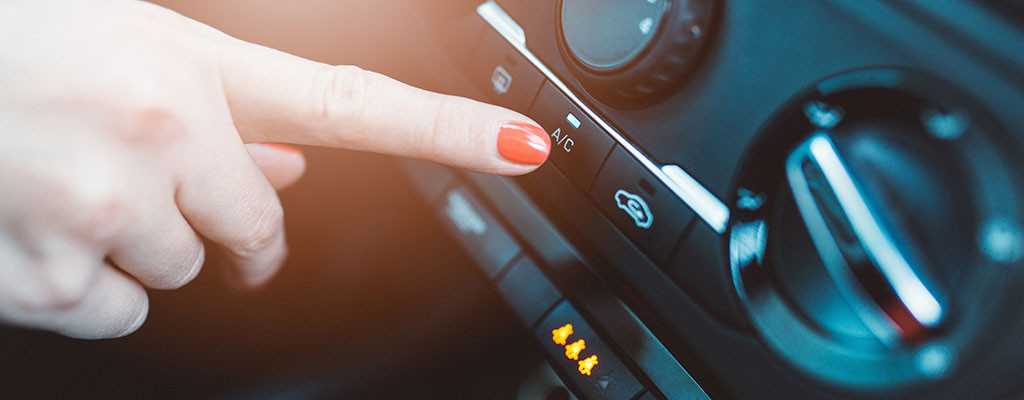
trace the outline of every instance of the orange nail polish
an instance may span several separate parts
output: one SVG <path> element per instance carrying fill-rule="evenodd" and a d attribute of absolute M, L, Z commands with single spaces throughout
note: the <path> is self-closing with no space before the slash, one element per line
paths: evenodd
<path fill-rule="evenodd" d="M 507 123 L 500 128 L 497 143 L 499 153 L 507 160 L 517 163 L 531 165 L 540 165 L 546 160 L 549 154 L 551 145 L 550 138 L 546 132 L 539 126 L 523 123 Z"/>
<path fill-rule="evenodd" d="M 258 143 L 258 144 L 281 151 L 291 153 L 297 154 L 301 154 L 300 150 L 294 147 L 282 144 L 276 143 Z"/>

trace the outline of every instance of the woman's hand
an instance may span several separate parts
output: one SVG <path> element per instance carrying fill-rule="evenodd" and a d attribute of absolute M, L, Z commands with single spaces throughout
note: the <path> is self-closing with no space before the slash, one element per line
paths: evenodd
<path fill-rule="evenodd" d="M 534 170 L 547 156 L 551 141 L 536 124 L 518 113 L 468 100 L 425 92 L 359 68 L 327 66 L 240 41 L 160 7 L 137 1 L 23 0 L 0 3 L 0 217 L 0 321 L 52 330 L 81 339 L 119 337 L 135 331 L 147 317 L 148 301 L 144 287 L 173 290 L 194 279 L 204 261 L 203 235 L 226 250 L 232 260 L 235 281 L 244 288 L 261 286 L 276 272 L 286 255 L 282 209 L 274 190 L 296 181 L 304 169 L 303 155 L 286 147 L 262 144 L 279 142 L 338 147 L 426 159 L 489 173 L 520 174 Z"/>

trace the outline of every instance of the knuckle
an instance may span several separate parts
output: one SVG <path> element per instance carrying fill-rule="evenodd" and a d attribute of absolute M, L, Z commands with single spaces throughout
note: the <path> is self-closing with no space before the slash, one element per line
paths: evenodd
<path fill-rule="evenodd" d="M 112 193 L 92 194 L 80 189 L 74 198 L 77 199 L 75 206 L 80 208 L 82 217 L 77 228 L 78 234 L 85 239 L 98 242 L 109 240 L 131 224 L 131 213 L 127 204 L 118 196 Z"/>
<path fill-rule="evenodd" d="M 132 214 L 131 197 L 125 195 L 124 190 L 117 187 L 120 173 L 112 172 L 115 166 L 105 164 L 92 158 L 75 161 L 89 164 L 82 167 L 67 171 L 60 171 L 54 174 L 36 176 L 34 184 L 39 195 L 30 209 L 23 215 L 12 218 L 11 222 L 27 226 L 39 226 L 51 230 L 55 233 L 68 234 L 76 238 L 92 242 L 99 242 L 110 239 L 125 229 L 137 217 Z"/>
<path fill-rule="evenodd" d="M 147 78 L 130 79 L 124 97 L 119 102 L 116 108 L 122 127 L 119 131 L 121 139 L 128 143 L 165 143 L 173 138 L 179 138 L 185 132 L 184 125 L 176 107 L 172 105 L 170 101 L 171 95 L 158 84 L 151 83 L 152 79 Z M 138 82 L 146 80 L 151 82 Z"/>
<path fill-rule="evenodd" d="M 118 101 L 117 106 L 120 111 L 131 113 L 141 110 L 154 108 L 159 109 L 166 109 L 170 90 L 165 84 L 154 78 L 153 72 L 144 70 L 137 70 L 133 71 L 123 71 L 121 76 L 118 97 L 114 100 Z"/>
<path fill-rule="evenodd" d="M 54 279 L 46 273 L 37 273 L 34 280 L 20 290 L 15 291 L 14 301 L 17 308 L 27 313 L 47 313 L 71 309 L 81 303 L 86 296 L 88 283 L 87 276 L 66 276 L 59 279 Z M 55 268 L 40 261 L 35 263 L 33 270 L 41 272 Z"/>
<path fill-rule="evenodd" d="M 316 119 L 325 124 L 331 124 L 343 121 L 350 124 L 358 122 L 365 113 L 372 90 L 373 80 L 370 72 L 354 66 L 327 66 L 314 75 L 313 88 L 323 88 L 313 94 L 317 97 L 313 105 Z M 353 129 L 355 133 L 363 129 Z"/>
<path fill-rule="evenodd" d="M 241 235 L 235 239 L 233 243 L 228 244 L 229 248 L 238 255 L 243 257 L 255 255 L 274 245 L 282 232 L 284 224 L 284 213 L 280 204 L 276 202 L 272 205 L 259 208 L 251 214 L 251 221 L 246 226 Z"/>
<path fill-rule="evenodd" d="M 23 313 L 29 314 L 48 313 L 70 309 L 81 303 L 85 295 L 80 295 L 74 296 L 70 293 L 62 293 L 56 292 L 47 288 L 41 288 L 31 294 L 16 296 L 12 299 L 17 310 Z"/>
<path fill-rule="evenodd" d="M 44 293 L 33 301 L 29 303 L 25 304 L 27 309 L 38 312 L 48 312 L 65 310 L 73 308 L 82 302 L 85 294 L 79 294 L 64 292 L 55 290 L 51 290 Z"/>
<path fill-rule="evenodd" d="M 128 129 L 125 130 L 125 138 L 132 142 L 153 143 L 165 143 L 174 138 L 180 138 L 186 131 L 178 115 L 167 104 L 151 103 L 135 109 L 130 118 Z"/>

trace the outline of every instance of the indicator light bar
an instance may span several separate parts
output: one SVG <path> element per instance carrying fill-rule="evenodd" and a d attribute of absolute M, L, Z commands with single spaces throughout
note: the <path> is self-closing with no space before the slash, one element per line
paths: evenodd
<path fill-rule="evenodd" d="M 584 339 L 580 339 L 567 345 L 568 339 L 574 332 L 572 324 L 566 324 L 558 328 L 552 330 L 552 341 L 556 344 L 561 345 L 565 347 L 565 355 L 568 360 L 579 360 L 580 355 L 586 348 L 586 344 Z M 594 367 L 598 364 L 598 355 L 591 355 L 577 362 L 580 374 L 590 376 Z"/>

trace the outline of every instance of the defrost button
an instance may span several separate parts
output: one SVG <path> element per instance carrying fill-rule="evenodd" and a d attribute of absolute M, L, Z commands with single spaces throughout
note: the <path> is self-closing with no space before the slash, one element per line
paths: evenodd
<path fill-rule="evenodd" d="M 522 113 L 526 112 L 544 80 L 540 72 L 534 67 L 510 44 L 493 29 L 486 29 L 471 63 L 471 80 L 497 104 Z"/>

